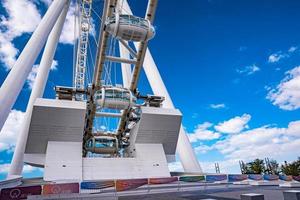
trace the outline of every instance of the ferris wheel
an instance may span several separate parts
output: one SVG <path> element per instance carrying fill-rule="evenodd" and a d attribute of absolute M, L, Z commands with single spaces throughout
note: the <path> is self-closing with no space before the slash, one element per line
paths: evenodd
<path fill-rule="evenodd" d="M 176 110 L 162 79 L 147 44 L 154 38 L 156 33 L 154 25 L 154 21 L 157 4 L 157 0 L 149 0 L 145 16 L 137 16 L 133 14 L 127 0 L 104 0 L 102 12 L 97 11 L 93 8 L 94 2 L 90 0 L 76 0 L 75 30 L 74 34 L 77 38 L 74 47 L 73 86 L 55 86 L 56 100 L 82 102 L 86 107 L 85 112 L 82 145 L 82 157 L 90 157 L 117 158 L 122 157 L 126 158 L 134 155 L 134 141 L 136 140 L 137 124 L 141 124 L 142 113 L 151 111 L 153 121 L 158 113 L 160 117 L 175 115 L 172 110 Z M 70 0 L 54 0 L 42 21 L 27 44 L 9 75 L 4 82 L 0 90 L 0 94 L 10 94 L 6 96 L 0 95 L 0 101 L 5 108 L 1 106 L 0 127 L 7 115 L 20 91 L 27 74 L 42 48 L 43 44 L 47 41 L 35 84 L 32 91 L 26 112 L 28 120 L 24 122 L 13 159 L 10 174 L 21 174 L 23 162 L 29 131 L 31 117 L 36 99 L 42 97 L 49 70 L 50 64 L 53 58 L 65 18 L 70 4 Z M 180 159 L 185 170 L 191 172 L 202 172 L 187 136 L 179 120 L 173 139 L 163 141 L 164 137 L 168 138 L 168 130 L 173 125 L 162 124 L 160 132 L 166 136 L 157 136 L 162 143 L 169 143 L 166 148 L 170 148 L 171 160 L 174 161 L 176 147 Z M 138 89 L 138 82 L 143 68 L 154 94 L 146 94 Z M 148 134 L 146 137 L 155 143 L 156 139 Z M 98 39 L 93 31 L 98 27 Z M 94 22 L 99 21 L 99 26 Z"/>

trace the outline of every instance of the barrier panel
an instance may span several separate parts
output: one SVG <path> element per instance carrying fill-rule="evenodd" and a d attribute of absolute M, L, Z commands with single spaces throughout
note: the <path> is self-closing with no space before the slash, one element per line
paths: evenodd
<path fill-rule="evenodd" d="M 229 174 L 228 177 L 228 182 L 234 182 L 243 181 L 248 179 L 248 176 L 245 174 Z"/>
<path fill-rule="evenodd" d="M 293 178 L 293 180 L 300 182 L 300 176 L 292 176 Z"/>
<path fill-rule="evenodd" d="M 116 190 L 117 192 L 129 190 L 138 188 L 138 187 L 148 184 L 148 179 L 128 179 L 126 180 L 116 180 Z"/>
<path fill-rule="evenodd" d="M 42 189 L 42 187 L 40 186 L 30 186 L 28 187 L 20 187 L 10 188 L 2 189 L 0 195 L 0 199 L 7 200 L 12 200 L 27 199 L 27 196 L 32 195 L 41 195 Z"/>
<path fill-rule="evenodd" d="M 111 187 L 115 187 L 115 181 L 98 181 L 96 182 L 81 182 L 81 189 L 103 189 Z"/>
<path fill-rule="evenodd" d="M 279 180 L 279 176 L 277 175 L 269 174 L 265 174 L 264 176 L 263 174 L 263 179 L 269 181 L 274 181 Z"/>
<path fill-rule="evenodd" d="M 180 178 L 179 176 L 179 181 L 188 182 L 196 182 L 205 181 L 205 176 L 181 176 Z"/>
<path fill-rule="evenodd" d="M 53 194 L 64 194 L 79 193 L 79 183 L 68 183 L 64 184 L 47 184 L 43 186 L 43 190 L 42 194 L 44 195 Z"/>
<path fill-rule="evenodd" d="M 292 181 L 293 179 L 293 177 L 291 176 L 283 175 L 279 175 L 279 179 L 285 181 Z"/>
<path fill-rule="evenodd" d="M 151 184 L 165 184 L 169 183 L 176 182 L 178 181 L 178 177 L 167 177 L 165 178 L 149 178 L 148 183 Z"/>
<path fill-rule="evenodd" d="M 227 175 L 206 175 L 206 181 L 209 182 L 223 181 L 227 180 Z"/>
<path fill-rule="evenodd" d="M 248 177 L 248 179 L 258 181 L 259 180 L 263 180 L 263 176 L 259 174 L 249 174 Z"/>

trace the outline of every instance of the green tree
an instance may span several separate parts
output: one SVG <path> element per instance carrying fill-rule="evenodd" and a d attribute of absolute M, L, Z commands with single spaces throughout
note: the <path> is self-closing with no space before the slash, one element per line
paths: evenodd
<path fill-rule="evenodd" d="M 264 159 L 266 160 L 266 168 L 265 173 L 269 174 L 273 174 L 278 175 L 280 172 L 280 168 L 278 162 L 275 160 L 274 159 L 270 160 L 268 158 Z"/>
<path fill-rule="evenodd" d="M 287 163 L 285 160 L 285 164 L 281 166 L 282 172 L 283 173 L 287 175 L 298 176 L 300 175 L 300 158 L 299 156 L 298 160 L 294 161 L 295 162 Z"/>
<path fill-rule="evenodd" d="M 246 165 L 248 165 L 249 172 L 253 174 L 261 174 L 265 172 L 265 167 L 264 160 L 258 159 L 258 158 L 254 160 L 255 161 L 250 162 Z"/>

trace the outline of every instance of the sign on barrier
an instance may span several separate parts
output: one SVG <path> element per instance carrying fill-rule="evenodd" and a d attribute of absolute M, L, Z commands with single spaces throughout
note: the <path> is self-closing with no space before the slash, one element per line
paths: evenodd
<path fill-rule="evenodd" d="M 30 186 L 28 187 L 20 187 L 10 188 L 2 189 L 0 195 L 0 199 L 7 200 L 12 200 L 27 199 L 27 196 L 32 195 L 41 195 L 42 189 L 42 187 L 40 186 Z"/>
<path fill-rule="evenodd" d="M 263 180 L 263 176 L 259 174 L 249 174 L 248 177 L 248 179 L 258 181 L 259 180 Z"/>
<path fill-rule="evenodd" d="M 148 184 L 148 179 L 128 179 L 126 180 L 116 180 L 116 190 L 117 192 L 122 191 L 124 191 L 128 190 L 135 189 L 146 184 Z"/>
<path fill-rule="evenodd" d="M 169 183 L 176 182 L 178 181 L 178 177 L 167 177 L 165 178 L 150 178 L 149 180 L 149 184 L 165 184 Z"/>
<path fill-rule="evenodd" d="M 300 182 L 300 176 L 293 176 L 293 179 L 296 181 Z"/>
<path fill-rule="evenodd" d="M 269 181 L 274 181 L 279 180 L 279 176 L 278 175 L 266 174 L 264 176 L 263 174 L 263 179 Z"/>
<path fill-rule="evenodd" d="M 181 176 L 180 178 L 179 176 L 179 181 L 188 182 L 196 182 L 205 181 L 205 176 Z"/>
<path fill-rule="evenodd" d="M 79 183 L 68 183 L 64 184 L 48 184 L 43 186 L 43 195 L 54 194 L 64 194 L 79 193 Z"/>
<path fill-rule="evenodd" d="M 279 179 L 285 181 L 292 181 L 293 179 L 293 177 L 291 176 L 283 175 L 279 175 Z"/>
<path fill-rule="evenodd" d="M 234 182 L 243 181 L 248 179 L 248 176 L 245 174 L 229 174 L 228 177 L 228 182 Z"/>
<path fill-rule="evenodd" d="M 99 181 L 95 182 L 81 182 L 81 189 L 102 189 L 111 187 L 115 187 L 115 182 L 113 181 Z"/>
<path fill-rule="evenodd" d="M 227 180 L 227 175 L 206 175 L 206 181 L 209 182 L 223 181 Z"/>

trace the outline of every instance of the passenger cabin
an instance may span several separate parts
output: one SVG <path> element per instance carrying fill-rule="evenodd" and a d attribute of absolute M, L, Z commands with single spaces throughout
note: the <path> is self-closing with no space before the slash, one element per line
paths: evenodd
<path fill-rule="evenodd" d="M 131 15 L 120 14 L 116 14 L 116 15 L 109 18 L 107 20 L 105 24 L 105 30 L 115 37 L 119 39 L 122 39 L 128 41 L 134 41 L 136 42 L 147 41 L 153 38 L 155 34 L 155 30 L 153 26 L 151 24 L 149 20 L 139 17 Z"/>
<path fill-rule="evenodd" d="M 124 88 L 112 87 L 103 87 L 103 88 L 95 92 L 94 97 L 94 101 L 96 102 L 97 108 L 103 108 L 116 109 L 120 110 L 127 109 L 135 105 L 136 101 L 136 97 L 132 94 L 130 90 Z"/>

